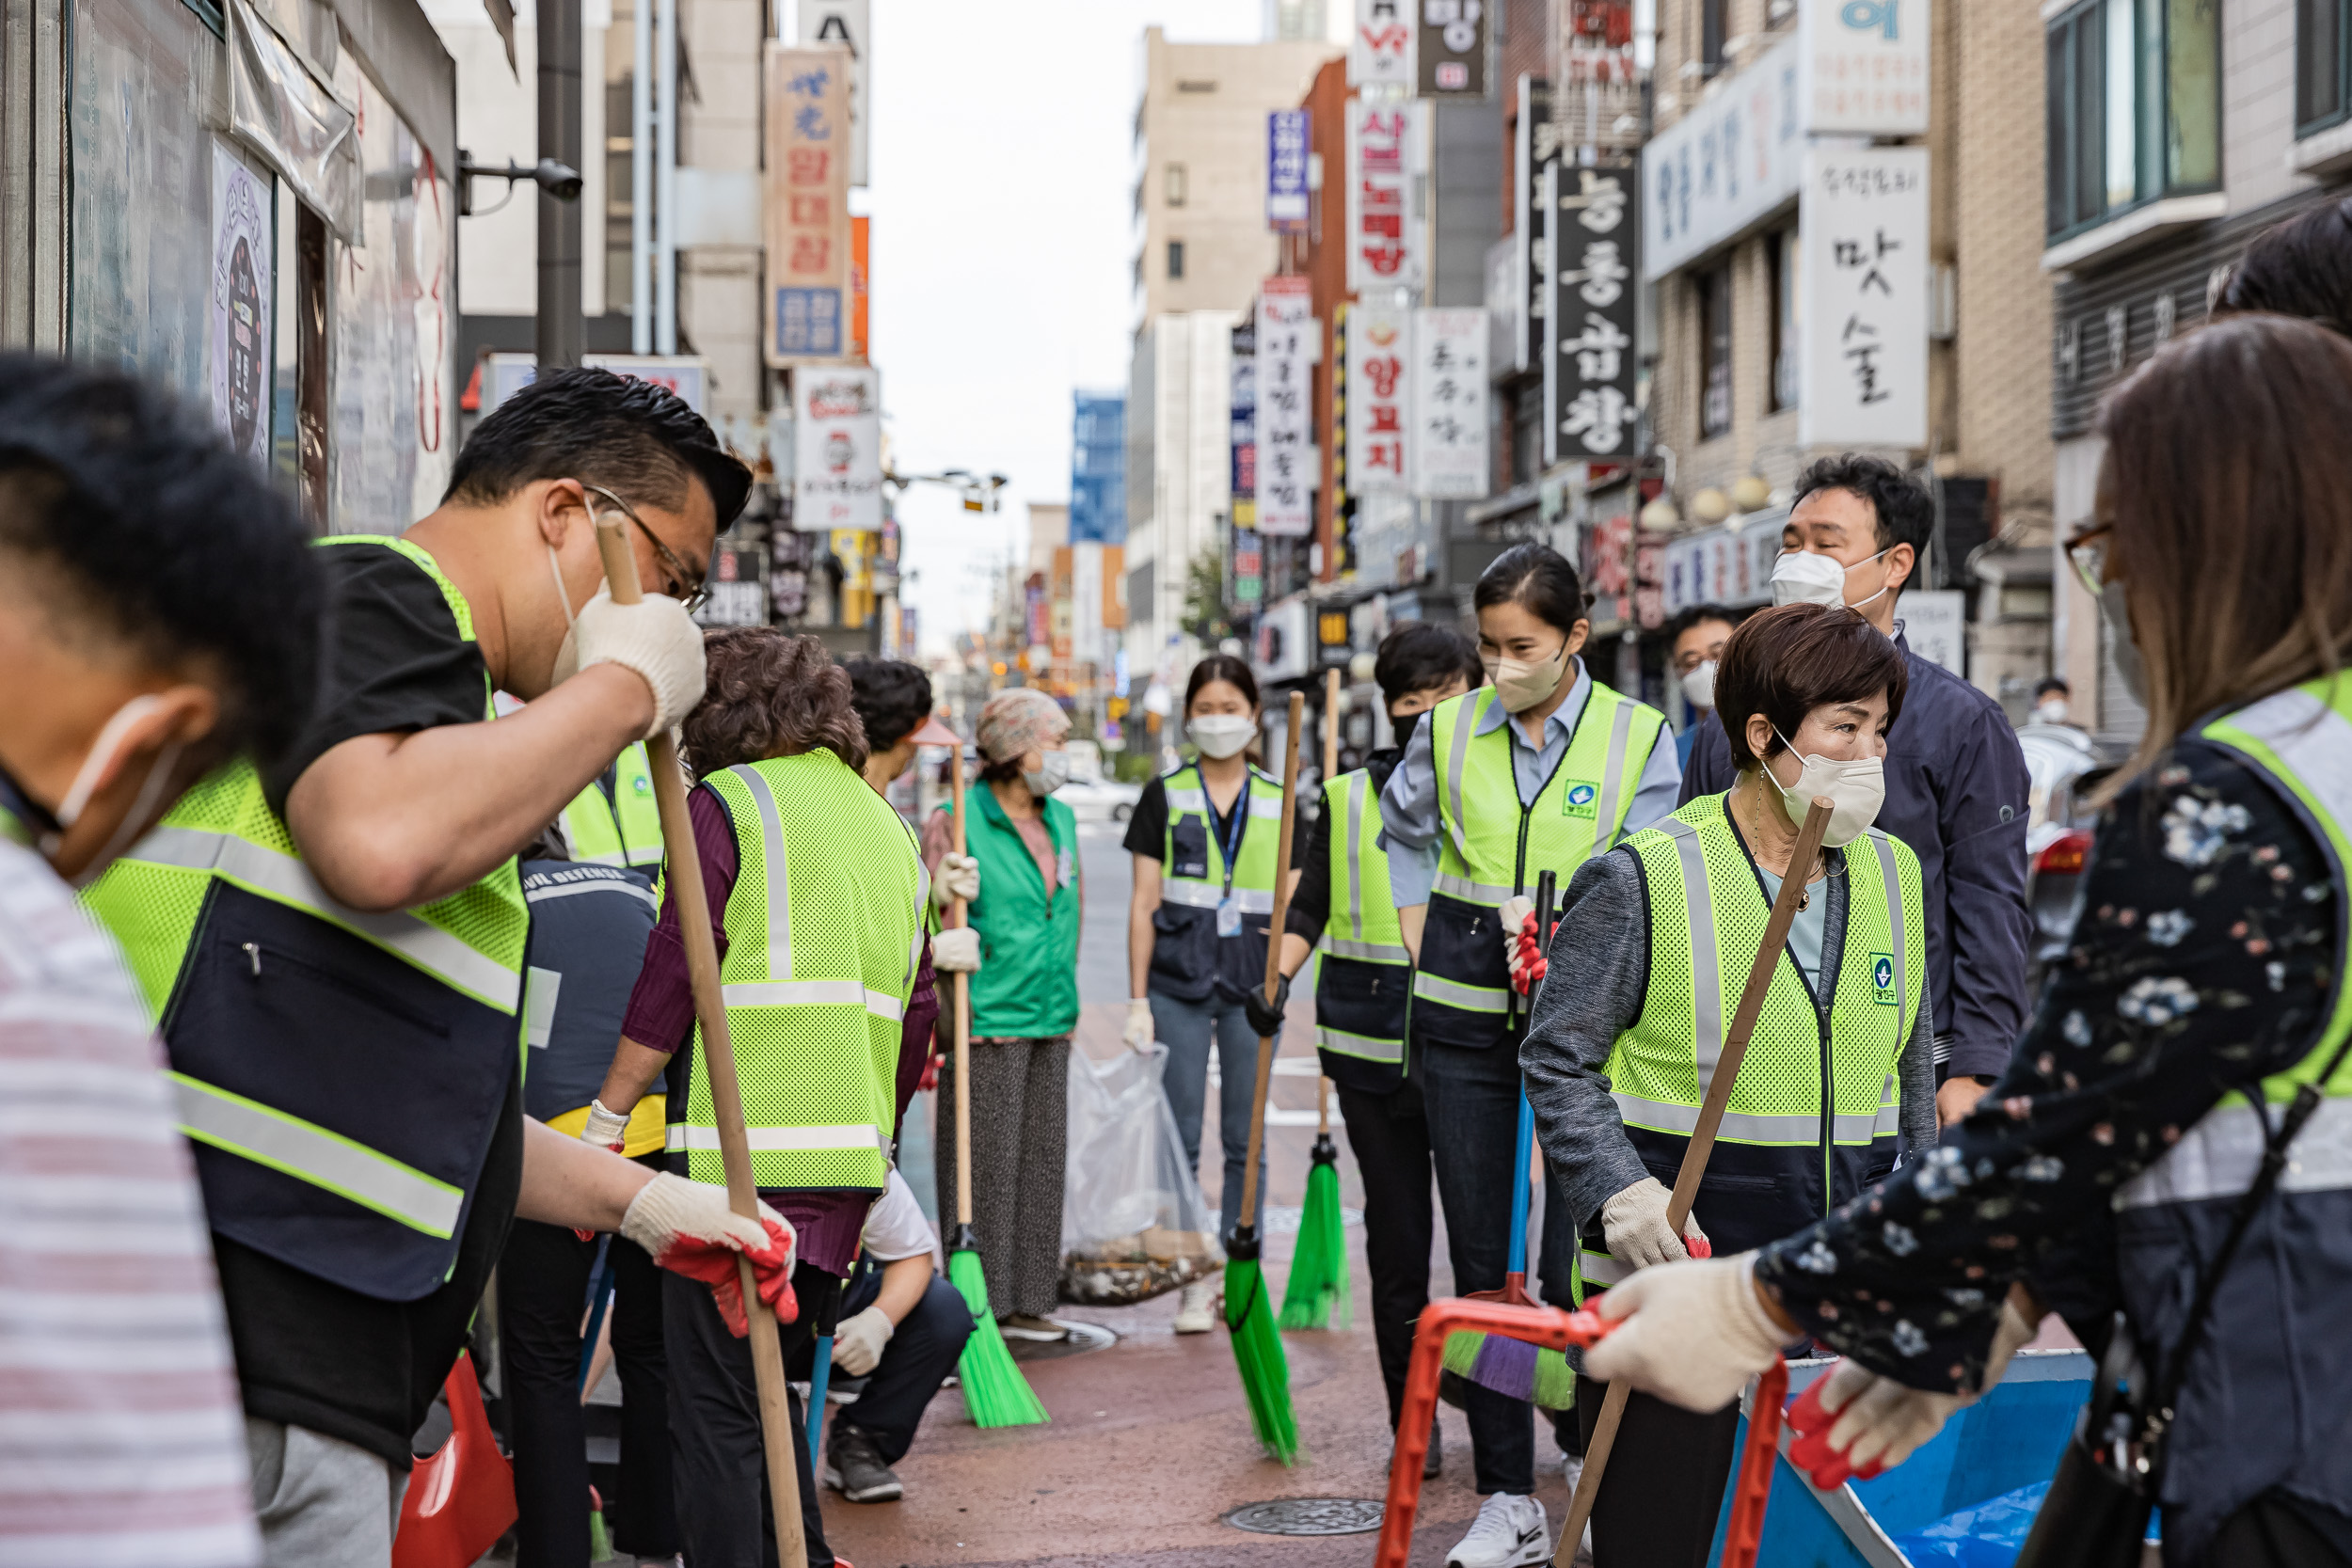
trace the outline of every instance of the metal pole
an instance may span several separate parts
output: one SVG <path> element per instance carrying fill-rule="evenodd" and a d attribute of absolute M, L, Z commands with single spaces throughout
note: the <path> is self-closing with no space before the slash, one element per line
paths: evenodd
<path fill-rule="evenodd" d="M 656 169 L 656 224 L 654 289 L 657 353 L 667 356 L 676 354 L 676 189 L 677 146 L 680 118 L 677 85 L 678 0 L 661 0 L 656 44 L 656 71 L 658 82 L 659 158 Z"/>
<path fill-rule="evenodd" d="M 641 355 L 652 353 L 654 325 L 652 309 L 654 181 L 654 99 L 653 0 L 633 0 L 633 24 L 631 213 L 631 351 Z"/>
<path fill-rule="evenodd" d="M 581 215 L 579 202 L 560 200 L 543 189 L 538 192 L 535 345 L 538 369 L 543 372 L 579 365 L 584 347 L 581 287 Z M 539 154 L 578 169 L 584 166 L 581 93 L 581 0 L 545 0 L 537 11 L 537 132 Z"/>

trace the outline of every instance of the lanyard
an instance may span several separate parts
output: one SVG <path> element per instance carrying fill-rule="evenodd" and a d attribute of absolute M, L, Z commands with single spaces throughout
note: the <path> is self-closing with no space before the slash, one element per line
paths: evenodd
<path fill-rule="evenodd" d="M 1246 774 L 1232 809 L 1231 825 L 1223 836 L 1224 863 L 1223 898 L 1230 901 L 1236 874 L 1239 849 L 1247 829 L 1252 780 Z M 1203 797 L 1215 816 L 1214 800 L 1208 796 L 1206 781 L 1202 782 Z"/>

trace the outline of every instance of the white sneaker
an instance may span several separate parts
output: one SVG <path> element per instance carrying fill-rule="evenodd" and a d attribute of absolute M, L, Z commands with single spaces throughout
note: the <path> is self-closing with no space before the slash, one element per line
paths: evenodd
<path fill-rule="evenodd" d="M 1544 1507 L 1532 1497 L 1499 1493 L 1487 1496 L 1470 1529 L 1446 1557 L 1447 1568 L 1526 1568 L 1546 1562 L 1549 1557 L 1548 1522 Z"/>
<path fill-rule="evenodd" d="M 1182 1289 L 1179 1309 L 1174 1321 L 1174 1332 L 1181 1335 L 1210 1333 L 1215 1328 L 1221 1307 L 1221 1291 L 1214 1282 L 1202 1280 L 1185 1284 Z"/>

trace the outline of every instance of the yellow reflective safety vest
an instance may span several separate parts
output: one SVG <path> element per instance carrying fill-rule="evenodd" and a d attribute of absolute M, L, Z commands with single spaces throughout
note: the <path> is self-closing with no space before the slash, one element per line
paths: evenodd
<path fill-rule="evenodd" d="M 192 1139 L 211 1227 L 259 1252 L 364 1294 L 397 1302 L 429 1294 L 453 1269 L 465 1215 L 518 1063 L 528 913 L 513 859 L 468 888 L 431 904 L 388 913 L 362 913 L 333 899 L 308 868 L 250 762 L 237 761 L 203 780 L 85 895 L 87 906 L 116 937 L 161 1022 L 183 1131 Z M 401 552 L 436 581 L 466 640 L 474 639 L 468 601 L 423 549 L 396 539 L 341 535 L 321 546 L 381 545 Z"/>
<path fill-rule="evenodd" d="M 896 1086 L 902 1024 L 920 955 L 930 884 L 913 833 L 884 800 L 828 749 L 716 770 L 702 782 L 726 809 L 740 866 L 723 918 L 727 941 L 721 979 L 756 1182 L 762 1189 L 883 1189 L 896 1126 Z M 698 1023 L 684 1094 L 672 1093 L 667 1141 L 674 1165 L 697 1181 L 724 1184 L 714 1111 Z"/>
<path fill-rule="evenodd" d="M 563 824 L 572 861 L 623 867 L 654 874 L 660 870 L 663 858 L 663 844 L 646 748 L 642 741 L 626 747 L 604 776 L 590 783 L 563 812 Z"/>
<path fill-rule="evenodd" d="M 1427 907 L 1412 1012 L 1416 1038 L 1482 1050 L 1501 1042 L 1508 1031 L 1509 982 L 1498 907 L 1516 895 L 1531 894 L 1542 870 L 1553 870 L 1562 891 L 1586 859 L 1612 847 L 1621 834 L 1647 760 L 1664 728 L 1661 713 L 1592 680 L 1564 756 L 1531 804 L 1521 805 L 1515 775 L 1509 717 L 1481 735 L 1481 723 L 1501 711 L 1499 695 L 1488 686 L 1448 700 L 1430 713 L 1428 723 L 1441 823 L 1438 867 Z"/>
<path fill-rule="evenodd" d="M 1244 794 L 1236 800 L 1238 848 L 1228 860 L 1228 846 L 1220 841 L 1206 788 L 1197 765 L 1185 765 L 1162 777 L 1167 804 L 1161 905 L 1153 915 L 1154 942 L 1149 989 L 1180 1001 L 1204 1001 L 1222 990 L 1230 1000 L 1262 987 L 1280 847 L 1281 782 L 1256 767 L 1248 768 Z M 1229 892 L 1240 915 L 1240 927 L 1230 935 L 1218 936 L 1216 911 Z"/>
<path fill-rule="evenodd" d="M 1315 992 L 1318 1047 L 1323 1072 L 1336 1083 L 1369 1093 L 1391 1093 L 1403 1083 L 1411 970 L 1390 885 L 1387 856 L 1377 844 L 1380 830 L 1379 791 L 1368 770 L 1359 769 L 1327 781 L 1321 793 L 1327 832 L 1330 905 L 1323 938 Z"/>
<path fill-rule="evenodd" d="M 1894 1168 L 1899 1129 L 1899 1060 L 1926 1000 L 1924 916 L 1917 857 L 1906 847 L 1875 828 L 1830 857 L 1830 879 L 1844 879 L 1845 924 L 1841 951 L 1822 957 L 1835 970 L 1829 996 L 1818 996 L 1787 951 L 1778 956 L 1770 988 L 1731 1095 L 1694 1211 L 1720 1256 L 1750 1248 L 1795 1231 Z M 1628 1137 L 1651 1172 L 1672 1186 L 1769 919 L 1771 904 L 1759 873 L 1718 795 L 1699 798 L 1625 844 L 1641 864 L 1650 925 L 1647 981 L 1641 1016 L 1613 1045 L 1605 1069 Z M 1582 1278 L 1604 1287 L 1628 1272 L 1606 1253 L 1597 1217 L 1583 1239 Z"/>

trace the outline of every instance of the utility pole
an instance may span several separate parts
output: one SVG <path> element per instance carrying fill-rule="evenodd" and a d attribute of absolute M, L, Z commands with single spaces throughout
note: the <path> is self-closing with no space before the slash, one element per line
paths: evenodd
<path fill-rule="evenodd" d="M 535 345 L 538 369 L 542 373 L 579 365 L 585 348 L 581 293 L 582 217 L 578 200 L 562 200 L 543 189 L 538 195 L 536 327 Z M 576 170 L 584 168 L 581 90 L 582 0 L 542 0 L 537 10 L 537 127 L 539 154 Z"/>

